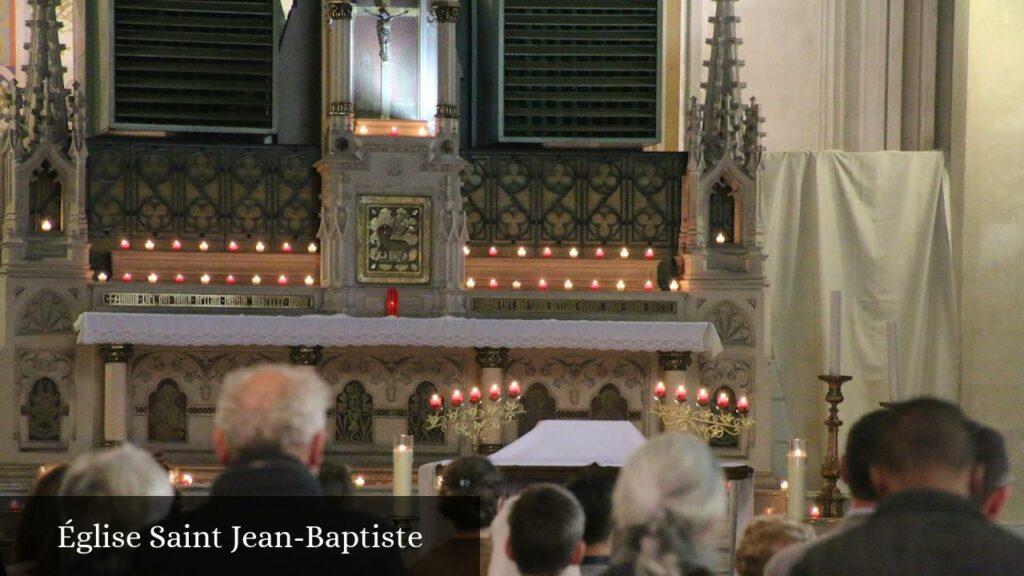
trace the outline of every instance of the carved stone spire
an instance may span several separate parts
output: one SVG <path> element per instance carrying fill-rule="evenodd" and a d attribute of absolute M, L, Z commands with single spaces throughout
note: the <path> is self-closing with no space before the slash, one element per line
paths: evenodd
<path fill-rule="evenodd" d="M 710 170 L 717 166 L 724 158 L 729 157 L 738 168 L 752 175 L 759 163 L 761 150 L 759 124 L 763 122 L 759 108 L 752 99 L 750 106 L 742 103 L 742 90 L 746 84 L 740 81 L 740 70 L 745 63 L 738 58 L 738 47 L 743 41 L 737 36 L 736 25 L 741 19 L 735 15 L 734 4 L 736 0 L 716 0 L 716 14 L 708 19 L 713 25 L 713 36 L 706 41 L 711 47 L 711 58 L 702 62 L 708 70 L 708 80 L 700 85 L 706 91 L 703 106 L 692 100 L 687 112 L 688 140 L 692 146 L 690 150 L 703 170 Z"/>
<path fill-rule="evenodd" d="M 58 35 L 63 23 L 58 22 L 56 10 L 60 0 L 28 0 L 32 8 L 32 16 L 28 24 L 31 30 L 31 40 L 26 46 L 29 51 L 29 63 L 22 68 L 26 72 L 25 101 L 25 124 L 26 148 L 31 149 L 44 140 L 65 148 L 69 140 L 68 122 L 70 94 L 64 83 L 65 70 L 61 61 L 61 54 L 65 46 L 60 44 Z"/>

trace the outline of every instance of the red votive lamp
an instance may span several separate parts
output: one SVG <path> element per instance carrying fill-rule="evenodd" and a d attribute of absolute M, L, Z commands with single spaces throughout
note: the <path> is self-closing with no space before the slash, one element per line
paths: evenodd
<path fill-rule="evenodd" d="M 457 389 L 452 392 L 451 399 L 451 403 L 453 407 L 460 407 L 463 403 L 463 393 Z"/>
<path fill-rule="evenodd" d="M 284 275 L 279 275 L 278 282 L 279 285 L 283 286 L 287 285 L 288 281 L 287 277 Z"/>
<path fill-rule="evenodd" d="M 228 251 L 233 252 L 237 252 L 239 249 L 239 245 L 233 240 L 228 243 Z"/>
<path fill-rule="evenodd" d="M 603 259 L 605 256 L 605 252 L 603 248 L 602 247 L 598 247 L 595 252 L 595 258 L 599 259 Z"/>
<path fill-rule="evenodd" d="M 178 283 L 183 283 L 185 282 L 185 278 L 182 274 L 178 273 L 175 277 L 175 282 Z"/>
<path fill-rule="evenodd" d="M 592 291 L 597 291 L 600 289 L 600 285 L 597 279 L 596 279 L 591 282 L 590 287 Z"/>
<path fill-rule="evenodd" d="M 497 279 L 493 278 L 489 280 L 489 288 L 492 289 L 497 289 L 499 285 Z"/>
<path fill-rule="evenodd" d="M 719 408 L 724 409 L 729 407 L 730 403 L 729 395 L 724 391 L 718 394 L 716 403 Z"/>
<path fill-rule="evenodd" d="M 281 251 L 284 253 L 290 253 L 294 250 L 289 242 L 283 242 L 281 246 Z"/>
<path fill-rule="evenodd" d="M 131 244 L 129 240 L 127 238 L 123 238 L 120 242 L 120 248 L 124 250 L 128 250 L 131 248 Z"/>
<path fill-rule="evenodd" d="M 178 251 L 182 250 L 182 244 L 179 240 L 175 239 L 172 243 L 171 246 L 172 250 Z"/>
<path fill-rule="evenodd" d="M 122 282 L 128 283 L 132 281 L 132 276 L 130 273 L 126 272 L 121 277 Z"/>
<path fill-rule="evenodd" d="M 652 247 L 648 247 L 645 252 L 644 255 L 645 259 L 654 259 L 655 255 L 655 251 Z"/>
<path fill-rule="evenodd" d="M 509 386 L 508 393 L 510 397 L 514 399 L 519 397 L 521 392 L 520 386 L 517 381 L 513 381 Z"/>
<path fill-rule="evenodd" d="M 809 515 L 811 519 L 821 519 L 821 510 L 817 505 L 813 505 L 810 509 Z"/>
<path fill-rule="evenodd" d="M 499 384 L 493 384 L 489 390 L 489 399 L 493 401 L 499 400 L 501 396 L 501 390 Z"/>
<path fill-rule="evenodd" d="M 229 274 L 226 278 L 225 280 L 227 284 L 232 285 L 236 284 L 236 279 L 233 275 Z"/>
<path fill-rule="evenodd" d="M 738 412 L 745 414 L 745 413 L 749 412 L 750 407 L 749 402 L 746 396 L 741 396 L 737 401 L 737 408 Z"/>
<path fill-rule="evenodd" d="M 686 402 L 687 396 L 687 392 L 684 385 L 678 385 L 675 396 L 677 402 L 682 403 Z"/>
<path fill-rule="evenodd" d="M 496 246 L 491 246 L 488 250 L 488 255 L 491 257 L 497 257 L 499 253 L 499 252 Z"/>
<path fill-rule="evenodd" d="M 541 290 L 545 290 L 548 288 L 548 284 L 546 280 L 542 278 L 542 279 L 539 280 L 538 285 L 538 289 Z"/>
<path fill-rule="evenodd" d="M 469 396 L 469 400 L 471 404 L 478 404 L 482 399 L 482 393 L 478 387 L 473 387 L 470 392 Z"/>
<path fill-rule="evenodd" d="M 703 406 L 707 406 L 709 403 L 709 393 L 705 388 L 701 388 L 698 393 L 697 400 L 698 405 Z"/>
<path fill-rule="evenodd" d="M 542 256 L 545 257 L 551 257 L 552 255 L 552 251 L 550 247 L 545 246 L 542 251 Z"/>
<path fill-rule="evenodd" d="M 659 381 L 654 388 L 654 397 L 659 400 L 664 398 L 666 395 L 666 388 L 663 382 Z"/>
<path fill-rule="evenodd" d="M 432 394 L 429 400 L 429 405 L 432 410 L 436 411 L 440 411 L 442 407 L 442 400 L 440 396 L 436 394 Z"/>
<path fill-rule="evenodd" d="M 397 289 L 393 288 L 389 288 L 386 295 L 386 315 L 397 317 L 399 312 L 399 297 Z"/>
<path fill-rule="evenodd" d="M 653 290 L 653 283 L 651 280 L 647 280 L 644 285 L 643 287 L 644 291 L 645 291 L 649 292 Z"/>

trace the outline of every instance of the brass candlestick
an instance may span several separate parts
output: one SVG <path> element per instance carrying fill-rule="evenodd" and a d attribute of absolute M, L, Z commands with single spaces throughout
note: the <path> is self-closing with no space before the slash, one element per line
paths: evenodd
<path fill-rule="evenodd" d="M 818 503 L 823 518 L 841 518 L 843 514 L 843 504 L 844 498 L 837 484 L 839 473 L 838 431 L 842 423 L 838 416 L 838 405 L 843 402 L 842 385 L 846 382 L 852 380 L 852 376 L 836 375 L 821 375 L 817 378 L 829 384 L 826 399 L 830 406 L 829 415 L 825 422 L 828 429 L 828 440 L 826 450 L 821 469 L 821 474 L 824 481 L 818 499 Z"/>

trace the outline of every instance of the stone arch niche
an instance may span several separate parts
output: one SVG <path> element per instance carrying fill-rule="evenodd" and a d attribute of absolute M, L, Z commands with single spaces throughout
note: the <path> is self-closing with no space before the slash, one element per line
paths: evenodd
<path fill-rule="evenodd" d="M 712 185 L 708 197 L 708 245 L 714 247 L 725 247 L 742 245 L 743 221 L 742 196 L 738 187 L 724 175 Z"/>
<path fill-rule="evenodd" d="M 424 381 L 419 384 L 409 398 L 408 403 L 408 426 L 409 434 L 412 435 L 416 444 L 433 445 L 443 445 L 447 440 L 444 428 L 427 429 L 427 417 L 430 413 L 429 400 L 432 394 L 439 393 L 437 388 L 432 382 Z"/>
<path fill-rule="evenodd" d="M 590 416 L 591 420 L 629 420 L 629 415 L 628 402 L 623 396 L 618 387 L 610 383 L 604 385 L 591 400 Z"/>
<path fill-rule="evenodd" d="M 60 176 L 47 159 L 43 160 L 41 164 L 33 171 L 29 185 L 29 209 L 31 230 L 39 232 L 59 232 L 63 230 L 64 205 L 62 192 L 63 188 Z M 43 221 L 49 221 L 51 228 L 47 229 L 43 227 Z"/>
<path fill-rule="evenodd" d="M 159 382 L 155 388 L 148 396 L 148 441 L 153 442 L 188 442 L 188 399 L 186 394 L 180 390 L 178 383 L 174 379 L 166 378 Z"/>
<path fill-rule="evenodd" d="M 555 399 L 544 384 L 537 382 L 530 385 L 521 399 L 525 413 L 518 418 L 517 425 L 517 430 L 520 437 L 532 430 L 541 420 L 557 418 L 557 408 Z"/>
<path fill-rule="evenodd" d="M 68 409 L 63 400 L 62 394 L 58 385 L 52 378 L 44 377 L 34 382 L 29 393 L 27 402 L 22 408 L 22 413 L 27 417 L 28 429 L 28 440 L 35 442 L 59 442 L 61 438 L 61 426 L 62 420 L 68 413 Z"/>
<path fill-rule="evenodd" d="M 336 398 L 336 423 L 335 440 L 340 443 L 361 444 L 368 444 L 373 442 L 373 398 L 366 390 L 365 386 L 357 380 L 352 380 L 347 383 Z"/>

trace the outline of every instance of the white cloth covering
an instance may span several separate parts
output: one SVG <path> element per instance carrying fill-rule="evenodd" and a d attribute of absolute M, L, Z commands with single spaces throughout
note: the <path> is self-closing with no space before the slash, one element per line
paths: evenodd
<path fill-rule="evenodd" d="M 715 356 L 723 349 L 714 325 L 706 322 L 666 322 L 476 319 L 450 317 L 428 318 L 380 317 L 366 318 L 342 315 L 276 316 L 85 312 L 76 322 L 79 344 L 111 344 L 124 343 L 159 346 L 409 346 L 458 348 L 481 347 L 507 347 L 515 349 L 576 349 L 610 351 L 690 351 Z"/>
<path fill-rule="evenodd" d="M 631 422 L 622 421 L 542 420 L 531 431 L 502 449 L 489 456 L 490 461 L 497 466 L 539 466 L 584 467 L 594 464 L 605 467 L 620 467 L 624 465 L 628 456 L 645 442 L 644 436 Z"/>

